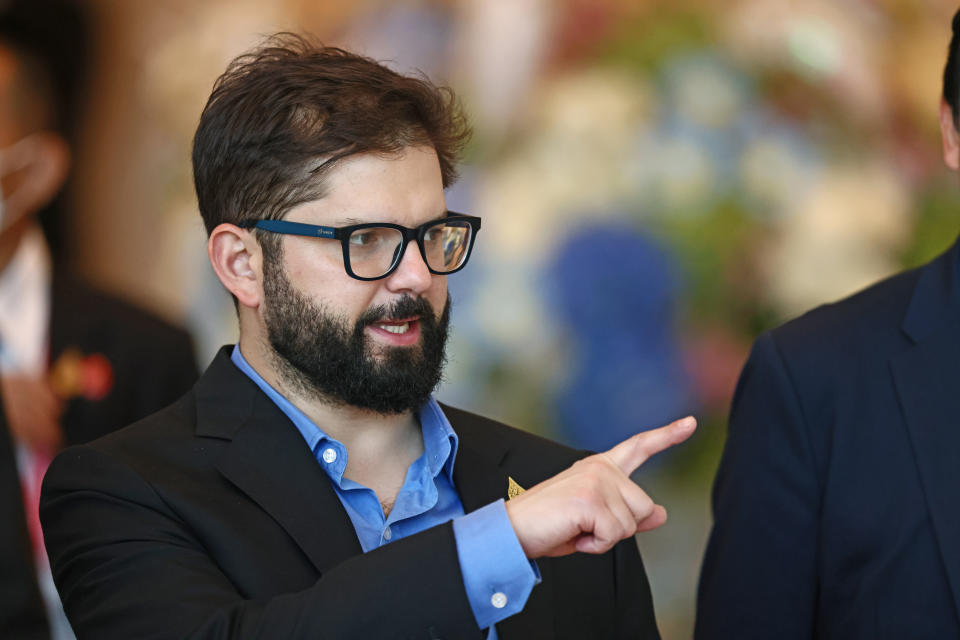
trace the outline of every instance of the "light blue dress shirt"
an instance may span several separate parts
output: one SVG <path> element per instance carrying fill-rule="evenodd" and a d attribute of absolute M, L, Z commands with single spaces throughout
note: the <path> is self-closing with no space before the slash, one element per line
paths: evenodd
<path fill-rule="evenodd" d="M 479 628 L 490 628 L 487 640 L 496 640 L 496 623 L 522 610 L 539 577 L 536 565 L 526 558 L 511 525 L 502 499 L 466 515 L 453 481 L 453 470 L 459 439 L 433 397 L 418 413 L 424 444 L 424 453 L 411 464 L 389 516 L 385 518 L 378 498 L 374 491 L 343 476 L 349 455 L 344 445 L 326 434 L 301 411 L 266 382 L 249 364 L 235 345 L 231 356 L 232 360 L 290 419 L 301 434 L 330 480 L 355 529 L 364 553 L 390 542 L 452 520 L 461 571 L 467 596 Z"/>

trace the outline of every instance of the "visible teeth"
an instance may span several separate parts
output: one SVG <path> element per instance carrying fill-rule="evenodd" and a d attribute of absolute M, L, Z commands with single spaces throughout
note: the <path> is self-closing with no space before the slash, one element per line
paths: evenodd
<path fill-rule="evenodd" d="M 401 334 L 406 333 L 409 329 L 409 323 L 405 323 L 400 325 L 388 325 L 384 324 L 378 325 L 378 327 L 388 332 L 396 334 Z"/>

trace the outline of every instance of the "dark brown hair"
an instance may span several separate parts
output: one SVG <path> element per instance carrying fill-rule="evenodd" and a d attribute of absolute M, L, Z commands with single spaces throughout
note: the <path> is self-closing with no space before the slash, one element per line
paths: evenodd
<path fill-rule="evenodd" d="M 323 175 L 344 158 L 363 152 L 396 154 L 411 146 L 426 145 L 436 150 L 445 188 L 457 179 L 456 167 L 470 131 L 460 105 L 450 88 L 434 86 L 427 78 L 403 76 L 368 58 L 336 48 L 323 46 L 297 34 L 281 33 L 270 37 L 260 48 L 234 59 L 217 81 L 202 113 L 193 144 L 193 169 L 199 208 L 208 233 L 223 221 L 237 224 L 250 219 L 277 219 L 298 204 L 323 197 L 324 191 Z"/>

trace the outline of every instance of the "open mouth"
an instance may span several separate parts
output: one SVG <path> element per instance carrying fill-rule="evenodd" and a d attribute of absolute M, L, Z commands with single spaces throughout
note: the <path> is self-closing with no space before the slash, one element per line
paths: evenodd
<path fill-rule="evenodd" d="M 410 321 L 399 323 L 377 323 L 376 325 L 378 328 L 393 334 L 398 334 L 398 335 L 407 333 L 410 329 L 411 325 Z"/>
<path fill-rule="evenodd" d="M 375 332 L 395 343 L 399 345 L 404 345 L 409 342 L 419 340 L 419 317 L 410 317 L 393 320 L 380 320 L 369 325 Z"/>

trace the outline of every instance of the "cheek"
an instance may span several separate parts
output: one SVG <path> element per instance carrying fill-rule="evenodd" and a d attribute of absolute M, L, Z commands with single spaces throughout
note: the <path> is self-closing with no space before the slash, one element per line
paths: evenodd
<path fill-rule="evenodd" d="M 339 241 L 326 239 L 308 238 L 297 236 L 284 236 L 283 253 L 286 267 L 291 274 L 295 272 L 304 277 L 322 277 L 327 278 L 340 274 L 347 278 L 343 263 L 342 245 Z"/>
<path fill-rule="evenodd" d="M 370 306 L 379 288 L 376 282 L 364 282 L 349 277 L 344 270 L 339 255 L 334 259 L 324 256 L 311 255 L 305 256 L 298 253 L 291 252 L 284 256 L 287 276 L 292 286 L 303 295 L 332 314 L 343 317 L 353 322 Z"/>
<path fill-rule="evenodd" d="M 298 237 L 286 244 L 284 251 L 284 266 L 290 282 L 303 291 L 324 293 L 331 291 L 350 283 L 344 281 L 352 280 L 344 270 L 340 253 L 333 251 L 335 247 L 319 242 L 300 241 Z"/>
<path fill-rule="evenodd" d="M 448 291 L 446 276 L 435 276 L 435 281 L 431 287 L 427 294 L 428 300 L 435 310 L 438 317 L 442 312 L 447 299 Z"/>

